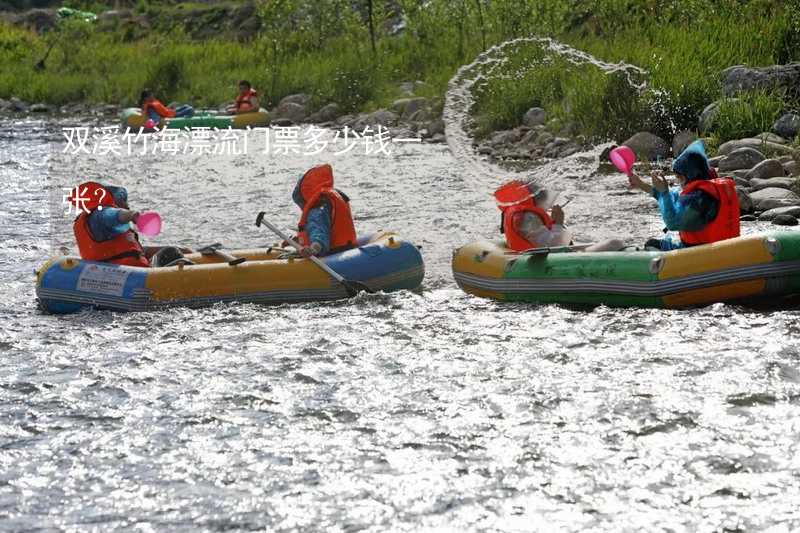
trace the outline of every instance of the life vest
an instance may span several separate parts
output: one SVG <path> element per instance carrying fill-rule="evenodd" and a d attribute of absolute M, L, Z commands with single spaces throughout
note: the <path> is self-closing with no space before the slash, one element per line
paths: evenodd
<path fill-rule="evenodd" d="M 255 111 L 254 107 L 252 103 L 251 99 L 257 97 L 257 92 L 252 88 L 244 95 L 240 94 L 236 99 L 235 104 L 237 111 L 243 110 L 242 105 L 246 104 L 250 107 L 243 109 L 246 111 Z"/>
<path fill-rule="evenodd" d="M 148 115 L 151 108 L 162 118 L 170 118 L 175 117 L 176 113 L 174 110 L 169 108 L 165 106 L 158 100 L 154 98 L 153 102 L 147 102 L 143 104 L 142 111 L 142 115 L 146 118 L 152 118 Z"/>
<path fill-rule="evenodd" d="M 686 185 L 680 195 L 686 195 L 694 191 L 700 190 L 705 192 L 719 201 L 719 209 L 715 218 L 702 229 L 697 231 L 680 231 L 679 234 L 682 242 L 687 245 L 695 245 L 711 243 L 740 236 L 740 208 L 734 180 L 727 178 L 715 178 L 710 180 L 695 180 Z"/>
<path fill-rule="evenodd" d="M 117 207 L 110 192 L 95 182 L 86 182 L 73 190 L 72 201 L 76 203 L 75 199 L 81 196 L 90 196 L 90 201 L 80 203 L 79 207 L 81 211 L 73 223 L 73 229 L 81 258 L 87 260 L 133 266 L 150 267 L 149 262 L 134 230 L 129 230 L 106 241 L 96 241 L 92 236 L 89 226 L 89 214 L 103 207 Z M 106 195 L 98 195 L 95 191 L 106 191 Z M 74 194 L 77 189 L 78 195 Z"/>
<path fill-rule="evenodd" d="M 498 207 L 501 211 L 501 220 L 500 231 L 505 235 L 507 247 L 515 251 L 522 251 L 539 246 L 524 237 L 514 226 L 514 217 L 529 212 L 539 217 L 542 222 L 548 229 L 552 229 L 554 222 L 545 210 L 537 206 L 533 197 L 527 185 L 521 181 L 515 180 L 505 184 L 496 190 L 494 194 Z"/>
<path fill-rule="evenodd" d="M 348 200 L 343 194 L 333 188 L 333 181 L 332 166 L 325 164 L 311 168 L 301 179 L 300 192 L 303 199 L 303 209 L 298 226 L 298 240 L 304 246 L 310 246 L 311 242 L 305 228 L 310 211 L 317 206 L 323 198 L 327 200 L 331 208 L 331 227 L 329 248 L 328 255 L 356 247 L 357 237 Z"/>

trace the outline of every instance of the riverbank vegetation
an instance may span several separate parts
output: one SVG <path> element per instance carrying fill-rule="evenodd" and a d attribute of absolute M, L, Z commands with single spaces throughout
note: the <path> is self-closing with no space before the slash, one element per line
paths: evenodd
<path fill-rule="evenodd" d="M 0 25 L 0 97 L 58 104 L 76 101 L 134 104 L 141 87 L 154 87 L 162 99 L 215 107 L 232 99 L 238 79 L 247 78 L 264 93 L 266 104 L 275 105 L 283 96 L 300 92 L 311 94 L 317 106 L 336 101 L 345 112 L 381 108 L 402 95 L 401 82 L 416 81 L 415 92 L 421 96 L 442 97 L 455 70 L 485 50 L 509 39 L 536 35 L 553 37 L 609 63 L 628 62 L 647 72 L 633 79 L 623 73 L 608 75 L 589 64 L 576 65 L 561 58 L 547 59 L 539 46 L 520 45 L 509 61 L 477 89 L 474 111 L 478 134 L 517 126 L 528 107 L 542 106 L 559 125 L 592 138 L 617 138 L 645 128 L 665 136 L 684 128 L 694 128 L 704 106 L 722 97 L 718 73 L 733 64 L 760 66 L 800 60 L 800 0 L 781 1 L 697 0 L 600 0 L 596 2 L 513 0 L 359 0 L 272 0 L 257 5 L 258 31 L 245 41 L 211 37 L 197 40 L 190 25 L 169 22 L 179 20 L 177 10 L 193 6 L 139 1 L 128 18 L 97 23 L 62 21 L 57 29 L 41 34 L 4 23 Z M 725 139 L 759 128 L 798 103 L 778 93 L 765 93 L 754 107 L 742 105 L 725 108 L 711 133 Z M 103 3 L 65 2 L 73 7 L 100 9 Z M 52 46 L 44 69 L 33 68 Z M 145 34 L 141 21 L 156 21 Z M 199 23 L 213 25 L 214 17 L 207 15 Z"/>

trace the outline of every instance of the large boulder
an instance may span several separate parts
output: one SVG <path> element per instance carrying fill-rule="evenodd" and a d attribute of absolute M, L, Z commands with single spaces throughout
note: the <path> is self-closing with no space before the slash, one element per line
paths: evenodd
<path fill-rule="evenodd" d="M 393 126 L 398 122 L 398 116 L 394 112 L 384 109 L 379 109 L 367 115 L 364 120 L 365 124 L 375 129 L 378 126 L 385 126 L 383 127 Z"/>
<path fill-rule="evenodd" d="M 494 132 L 491 134 L 488 140 L 488 144 L 493 147 L 499 147 L 504 145 L 508 145 L 516 143 L 522 139 L 524 133 L 519 129 L 514 129 L 510 130 L 506 130 Z"/>
<path fill-rule="evenodd" d="M 314 123 L 321 123 L 334 121 L 341 113 L 339 105 L 335 103 L 329 103 L 308 117 L 308 121 Z"/>
<path fill-rule="evenodd" d="M 403 118 L 406 119 L 421 109 L 428 107 L 429 103 L 427 99 L 422 97 L 416 97 L 414 98 L 405 98 L 397 100 L 391 105 L 391 110 L 399 115 Z"/>
<path fill-rule="evenodd" d="M 745 178 L 749 180 L 758 179 L 765 179 L 785 176 L 785 171 L 783 165 L 777 159 L 767 159 L 762 161 L 752 168 L 747 174 Z"/>
<path fill-rule="evenodd" d="M 757 178 L 750 181 L 750 187 L 754 190 L 761 190 L 770 187 L 774 187 L 792 190 L 797 184 L 797 179 L 789 177 L 776 177 L 778 178 L 764 179 L 759 179 Z"/>
<path fill-rule="evenodd" d="M 36 32 L 41 33 L 51 30 L 56 27 L 58 20 L 58 16 L 55 9 L 31 9 L 11 17 L 11 22 L 17 25 L 25 27 Z"/>
<path fill-rule="evenodd" d="M 758 220 L 763 221 L 772 221 L 776 217 L 780 215 L 788 215 L 796 217 L 800 217 L 800 206 L 789 206 L 785 207 L 780 207 L 771 209 L 764 212 L 758 217 Z"/>
<path fill-rule="evenodd" d="M 787 139 L 776 134 L 771 132 L 765 132 L 753 137 L 762 141 L 784 145 L 788 144 Z"/>
<path fill-rule="evenodd" d="M 719 155 L 727 155 L 733 151 L 740 148 L 747 147 L 753 148 L 759 150 L 760 152 L 769 156 L 794 155 L 796 151 L 790 146 L 766 141 L 756 138 L 744 138 L 746 139 L 733 140 L 723 143 L 717 151 Z"/>
<path fill-rule="evenodd" d="M 522 119 L 522 124 L 528 127 L 533 127 L 545 124 L 546 118 L 546 113 L 543 108 L 537 107 L 533 107 L 527 111 L 524 115 Z"/>
<path fill-rule="evenodd" d="M 795 206 L 800 205 L 800 198 L 793 192 L 783 188 L 770 187 L 750 193 L 750 196 L 753 202 L 754 209 L 758 211 L 766 211 L 778 207 Z"/>
<path fill-rule="evenodd" d="M 740 215 L 752 213 L 754 206 L 753 201 L 749 193 L 738 186 L 736 189 L 740 207 Z"/>
<path fill-rule="evenodd" d="M 288 103 L 292 103 L 306 107 L 311 103 L 312 98 L 310 95 L 303 93 L 298 93 L 296 94 L 289 95 L 281 99 L 279 105 Z"/>
<path fill-rule="evenodd" d="M 780 117 L 774 124 L 772 129 L 774 133 L 786 139 L 793 139 L 799 135 L 800 135 L 800 115 L 793 113 L 787 113 Z"/>
<path fill-rule="evenodd" d="M 755 68 L 743 66 L 733 66 L 726 69 L 721 73 L 721 78 L 724 95 L 733 96 L 741 91 L 762 90 L 783 89 L 795 96 L 800 95 L 800 63 L 792 63 L 792 64 Z"/>
<path fill-rule="evenodd" d="M 628 139 L 622 144 L 632 149 L 639 157 L 651 160 L 664 159 L 669 157 L 671 148 L 667 142 L 661 138 L 649 132 L 639 132 Z"/>
<path fill-rule="evenodd" d="M 719 164 L 718 168 L 720 172 L 725 172 L 742 169 L 749 169 L 754 167 L 759 163 L 765 160 L 764 155 L 754 148 L 746 147 L 742 147 L 730 152 Z"/>
<path fill-rule="evenodd" d="M 782 214 L 775 217 L 771 222 L 776 225 L 787 226 L 795 226 L 799 223 L 798 219 L 794 216 L 786 214 Z"/>
<path fill-rule="evenodd" d="M 797 161 L 790 161 L 783 164 L 786 175 L 791 176 L 800 176 L 800 163 Z"/>
<path fill-rule="evenodd" d="M 308 115 L 308 111 L 306 107 L 297 103 L 291 102 L 286 102 L 282 101 L 272 113 L 273 124 L 276 119 L 284 119 L 296 123 L 302 122 Z"/>
<path fill-rule="evenodd" d="M 679 132 L 673 137 L 672 148 L 672 154 L 675 158 L 691 143 L 698 139 L 698 136 L 696 132 L 689 130 L 684 130 Z"/>

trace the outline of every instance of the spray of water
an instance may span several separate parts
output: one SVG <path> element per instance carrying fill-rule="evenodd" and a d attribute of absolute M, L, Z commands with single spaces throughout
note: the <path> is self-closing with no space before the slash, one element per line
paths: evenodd
<path fill-rule="evenodd" d="M 474 90 L 480 83 L 499 75 L 498 71 L 508 60 L 520 45 L 539 46 L 546 55 L 541 63 L 546 63 L 558 56 L 575 65 L 591 65 L 608 74 L 621 73 L 625 75 L 630 85 L 639 91 L 645 91 L 645 83 L 637 80 L 645 79 L 647 72 L 636 66 L 624 63 L 609 63 L 550 38 L 534 37 L 512 39 L 494 46 L 477 56 L 473 62 L 461 67 L 449 82 L 443 113 L 443 117 L 448 145 L 455 158 L 461 162 L 464 168 L 464 177 L 475 190 L 490 192 L 502 182 L 511 179 L 526 179 L 556 176 L 565 172 L 578 175 L 588 173 L 586 158 L 595 159 L 596 153 L 579 153 L 564 159 L 545 164 L 532 170 L 525 171 L 524 176 L 519 173 L 500 168 L 475 151 L 471 132 L 471 112 L 474 102 Z M 487 193 L 487 202 L 492 197 Z"/>

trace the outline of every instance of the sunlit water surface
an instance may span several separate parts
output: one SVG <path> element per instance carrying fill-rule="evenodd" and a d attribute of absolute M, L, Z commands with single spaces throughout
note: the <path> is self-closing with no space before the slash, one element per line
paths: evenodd
<path fill-rule="evenodd" d="M 28 121 L 0 133 L 0 218 L 3 252 L 0 256 L 0 530 L 197 531 L 640 531 L 791 531 L 800 528 L 800 351 L 798 311 L 756 312 L 725 305 L 682 311 L 507 305 L 464 295 L 451 279 L 451 250 L 477 237 L 494 237 L 499 217 L 488 190 L 479 190 L 444 145 L 394 146 L 394 155 L 263 156 L 255 152 L 240 158 L 198 156 L 74 157 L 61 153 L 59 125 Z M 275 240 L 252 224 L 261 209 L 285 227 L 299 216 L 289 197 L 298 173 L 323 159 L 332 161 L 340 188 L 349 193 L 360 230 L 394 229 L 423 248 L 427 272 L 422 293 L 371 294 L 335 303 L 267 307 L 237 304 L 133 314 L 90 311 L 71 316 L 46 316 L 36 310 L 33 271 L 62 244 L 73 249 L 70 221 L 52 200 L 82 178 L 104 176 L 129 188 L 132 206 L 160 210 L 167 224 L 157 242 L 194 246 L 219 241 L 236 248 Z M 573 201 L 566 213 L 580 240 L 620 235 L 634 245 L 661 230 L 652 199 L 628 192 L 618 175 L 598 173 L 596 154 L 582 154 L 538 171 Z"/>

